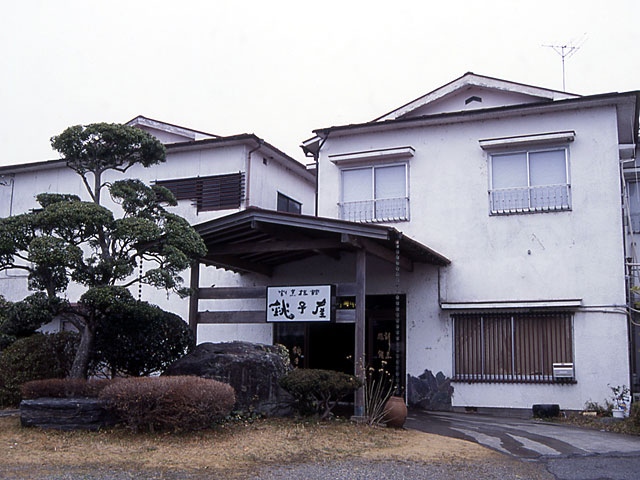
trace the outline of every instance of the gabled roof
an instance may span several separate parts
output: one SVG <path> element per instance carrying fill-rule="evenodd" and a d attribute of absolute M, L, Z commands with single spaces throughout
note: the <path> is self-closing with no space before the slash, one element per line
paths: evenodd
<path fill-rule="evenodd" d="M 477 102 L 481 97 L 473 94 L 477 92 L 490 91 L 501 93 L 500 100 L 503 104 L 494 106 L 505 106 L 509 104 L 517 104 L 559 100 L 579 97 L 579 95 L 523 84 L 475 74 L 470 72 L 392 111 L 373 120 L 374 121 L 383 121 L 424 114 L 425 107 L 438 103 L 442 103 L 447 99 L 463 93 L 465 102 L 461 106 L 453 109 L 442 109 L 436 112 L 441 113 L 479 108 L 485 108 L 481 101 Z"/>
<path fill-rule="evenodd" d="M 173 142 L 183 141 L 198 140 L 212 138 L 218 138 L 219 136 L 205 132 L 199 131 L 161 121 L 156 120 L 140 115 L 125 123 L 126 125 L 138 127 L 148 132 L 157 136 L 160 132 L 174 138 Z"/>
<path fill-rule="evenodd" d="M 577 99 L 581 98 L 579 95 L 513 82 L 468 72 L 454 80 L 394 110 L 368 122 L 361 123 L 356 125 L 394 124 L 395 121 L 437 117 L 441 116 L 462 114 L 472 112 L 487 112 L 510 107 L 551 103 L 556 101 Z M 324 132 L 339 130 L 353 125 L 313 130 L 316 136 L 304 141 L 301 146 L 305 154 L 312 154 L 321 148 Z"/>
<path fill-rule="evenodd" d="M 556 111 L 567 111 L 606 106 L 615 107 L 618 126 L 618 143 L 629 148 L 638 143 L 639 131 L 640 91 L 619 92 L 585 96 L 571 96 L 567 98 L 549 99 L 484 108 L 473 108 L 468 110 L 430 113 L 423 114 L 419 108 L 412 112 L 421 112 L 419 115 L 407 114 L 397 118 L 383 120 L 384 117 L 366 123 L 341 125 L 314 130 L 315 136 L 305 141 L 301 146 L 307 155 L 317 155 L 328 137 L 387 131 L 397 129 L 453 124 L 458 124 L 462 122 L 495 119 L 503 119 L 513 116 L 532 114 L 544 114 Z"/>
<path fill-rule="evenodd" d="M 168 142 L 161 138 L 158 139 L 166 146 L 168 153 L 193 150 L 223 148 L 238 145 L 245 145 L 253 151 L 260 151 L 262 155 L 299 175 L 308 182 L 314 182 L 314 172 L 298 161 L 256 135 L 246 133 L 228 136 L 219 136 L 186 128 L 155 120 L 142 116 L 138 116 L 126 123 L 126 125 L 140 127 L 157 138 L 163 135 L 156 135 L 159 131 L 168 135 L 173 139 Z M 0 166 L 0 175 L 31 172 L 60 168 L 64 168 L 67 162 L 63 159 L 52 160 Z"/>
<path fill-rule="evenodd" d="M 334 219 L 278 212 L 251 207 L 243 211 L 208 221 L 194 226 L 207 245 L 208 253 L 201 261 L 206 264 L 239 272 L 254 272 L 270 276 L 277 266 L 322 254 L 339 259 L 339 253 L 363 248 L 370 254 L 391 262 L 395 262 L 395 241 L 400 241 L 401 267 L 411 269 L 414 262 L 443 266 L 451 263 L 448 259 L 426 246 L 404 235 L 392 227 L 357 223 Z"/>

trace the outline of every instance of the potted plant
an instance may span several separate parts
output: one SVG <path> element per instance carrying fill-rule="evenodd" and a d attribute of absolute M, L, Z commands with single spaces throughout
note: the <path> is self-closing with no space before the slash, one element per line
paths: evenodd
<path fill-rule="evenodd" d="M 613 403 L 613 408 L 612 413 L 615 418 L 623 418 L 629 415 L 630 399 L 630 389 L 625 385 L 613 386 L 609 385 L 612 391 Z"/>

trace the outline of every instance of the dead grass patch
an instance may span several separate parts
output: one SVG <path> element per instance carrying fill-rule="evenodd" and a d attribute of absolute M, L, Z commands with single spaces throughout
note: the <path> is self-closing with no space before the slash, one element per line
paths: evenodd
<path fill-rule="evenodd" d="M 370 427 L 337 421 L 318 423 L 279 419 L 260 420 L 250 424 L 231 424 L 212 430 L 186 434 L 135 434 L 119 429 L 96 432 L 64 432 L 21 427 L 18 416 L 0 418 L 0 465 L 16 468 L 45 468 L 71 466 L 78 468 L 123 467 L 133 469 L 215 473 L 221 478 L 240 478 L 265 466 L 291 464 L 308 461 L 344 460 L 349 458 L 386 459 L 426 462 L 451 461 L 466 459 L 486 460 L 498 454 L 473 443 L 423 433 L 411 430 L 395 430 Z"/>

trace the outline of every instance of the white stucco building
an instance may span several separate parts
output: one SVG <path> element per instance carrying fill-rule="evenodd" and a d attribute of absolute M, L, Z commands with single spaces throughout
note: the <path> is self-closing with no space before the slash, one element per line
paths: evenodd
<path fill-rule="evenodd" d="M 638 92 L 581 97 L 467 73 L 456 80 L 371 122 L 321 129 L 303 146 L 318 159 L 319 216 L 388 224 L 446 256 L 452 264 L 436 269 L 418 269 L 402 275 L 402 293 L 406 295 L 406 374 L 416 376 L 425 370 L 440 371 L 454 380 L 453 406 L 462 407 L 503 407 L 530 408 L 532 403 L 559 403 L 562 408 L 581 409 L 588 400 L 602 402 L 612 394 L 608 385 L 630 385 L 629 376 L 626 256 L 621 198 L 623 191 L 622 168 L 635 154 L 638 131 Z M 572 378 L 554 378 L 553 363 L 572 364 Z"/>
<path fill-rule="evenodd" d="M 350 371 L 360 364 L 387 368 L 410 398 L 415 398 L 427 371 L 452 380 L 454 409 L 512 408 L 530 409 L 532 404 L 553 403 L 564 409 L 582 409 L 587 401 L 603 402 L 611 397 L 610 386 L 635 384 L 635 333 L 630 327 L 629 288 L 636 284 L 637 259 L 634 232 L 640 232 L 640 170 L 635 167 L 640 92 L 580 96 L 468 73 L 448 84 L 370 122 L 318 129 L 301 147 L 316 165 L 309 170 L 253 135 L 218 137 L 138 117 L 132 121 L 169 143 L 167 163 L 127 174 L 149 182 L 158 181 L 183 196 L 177 211 L 195 225 L 209 247 L 209 253 L 189 276 L 196 293 L 188 303 L 145 291 L 145 299 L 183 315 L 198 332 L 198 342 L 240 339 L 288 345 L 296 365 Z M 0 217 L 35 207 L 33 195 L 41 191 L 81 192 L 81 184 L 61 161 L 0 168 Z M 208 178 L 240 185 L 239 200 L 223 207 L 207 194 Z M 10 299 L 20 298 L 24 291 L 8 271 L 0 280 L 0 291 Z"/>

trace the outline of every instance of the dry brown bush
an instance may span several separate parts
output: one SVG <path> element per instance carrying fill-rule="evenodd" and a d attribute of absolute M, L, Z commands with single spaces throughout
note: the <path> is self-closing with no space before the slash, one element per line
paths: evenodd
<path fill-rule="evenodd" d="M 100 391 L 113 381 L 105 379 L 94 379 L 90 380 L 76 379 L 46 379 L 27 382 L 21 386 L 22 399 L 32 399 L 45 397 L 58 398 L 85 397 L 83 398 L 97 398 Z"/>
<path fill-rule="evenodd" d="M 99 395 L 125 424 L 134 431 L 156 431 L 160 430 L 179 431 L 190 431 L 208 428 L 229 415 L 235 403 L 235 392 L 230 385 L 210 379 L 192 376 L 173 376 L 165 377 L 125 378 L 111 384 L 104 388 Z"/>

